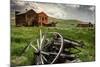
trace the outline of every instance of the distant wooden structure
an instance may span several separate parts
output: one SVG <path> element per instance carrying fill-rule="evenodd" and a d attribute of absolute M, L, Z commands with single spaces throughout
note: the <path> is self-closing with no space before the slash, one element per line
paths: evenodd
<path fill-rule="evenodd" d="M 94 25 L 90 22 L 81 22 L 76 26 L 79 27 L 93 27 Z"/>
<path fill-rule="evenodd" d="M 49 23 L 48 20 L 48 15 L 47 14 L 43 12 L 37 13 L 32 9 L 28 10 L 26 8 L 26 10 L 22 12 L 16 11 L 15 14 L 15 18 L 16 26 L 43 26 L 41 25 L 46 26 L 52 26 L 53 24 L 54 23 Z"/>

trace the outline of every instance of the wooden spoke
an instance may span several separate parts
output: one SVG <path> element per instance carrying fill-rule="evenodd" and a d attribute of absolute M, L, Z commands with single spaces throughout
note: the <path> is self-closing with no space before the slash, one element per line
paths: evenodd
<path fill-rule="evenodd" d="M 41 45 L 42 41 L 42 31 L 40 29 L 40 50 L 42 45 L 42 43 Z"/>
<path fill-rule="evenodd" d="M 34 46 L 31 44 L 32 48 L 37 51 L 39 50 Z"/>
<path fill-rule="evenodd" d="M 40 55 L 41 63 L 44 64 L 43 58 L 42 55 Z"/>
<path fill-rule="evenodd" d="M 38 38 L 37 41 L 38 49 L 40 49 L 40 46 Z"/>
<path fill-rule="evenodd" d="M 42 46 L 44 39 L 44 35 L 41 39 L 40 46 L 40 50 L 42 47 Z"/>
<path fill-rule="evenodd" d="M 47 58 L 46 60 L 45 56 L 42 55 L 43 59 L 47 62 Z"/>
<path fill-rule="evenodd" d="M 42 54 L 49 55 L 49 53 L 42 51 L 41 52 Z"/>
<path fill-rule="evenodd" d="M 44 45 L 43 45 L 42 49 L 48 46 L 50 46 L 48 45 L 52 42 L 48 40 L 47 39 L 47 43 Z"/>
<path fill-rule="evenodd" d="M 27 46 L 25 50 L 25 52 L 27 52 L 30 46 Z"/>

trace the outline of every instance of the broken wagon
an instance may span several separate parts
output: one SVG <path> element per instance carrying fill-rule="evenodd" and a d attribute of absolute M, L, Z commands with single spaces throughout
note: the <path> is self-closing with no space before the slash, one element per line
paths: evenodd
<path fill-rule="evenodd" d="M 40 35 L 38 39 L 36 40 L 37 44 L 37 46 L 35 46 L 33 45 L 34 41 L 33 39 L 24 49 L 24 52 L 23 53 L 27 51 L 28 50 L 30 49 L 28 48 L 32 48 L 36 51 L 34 51 L 35 57 L 36 57 L 34 61 L 36 62 L 34 63 L 35 65 L 48 64 L 64 63 L 70 63 L 79 62 L 81 61 L 75 54 L 80 52 L 81 50 L 77 48 L 82 48 L 84 45 L 83 41 L 77 42 L 79 41 L 71 40 L 73 39 L 63 38 L 63 37 L 60 33 L 56 32 L 41 33 L 43 32 L 40 30 Z M 77 50 L 77 52 L 71 52 L 70 48 L 71 49 L 72 48 Z"/>

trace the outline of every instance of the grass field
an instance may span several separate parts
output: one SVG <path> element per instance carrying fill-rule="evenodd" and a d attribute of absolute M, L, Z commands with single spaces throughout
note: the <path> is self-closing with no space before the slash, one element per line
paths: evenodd
<path fill-rule="evenodd" d="M 23 52 L 24 47 L 32 40 L 34 40 L 39 37 L 39 31 L 41 28 L 43 32 L 51 32 L 55 31 L 60 33 L 64 38 L 68 38 L 78 41 L 82 41 L 86 44 L 85 45 L 84 49 L 81 49 L 82 52 L 78 53 L 80 54 L 77 54 L 79 57 L 81 61 L 85 62 L 90 61 L 94 61 L 95 59 L 95 29 L 93 28 L 80 28 L 76 27 L 76 22 L 78 21 L 74 21 L 75 20 L 71 21 L 59 21 L 59 24 L 58 22 L 56 27 L 17 27 L 13 25 L 11 28 L 11 64 L 18 65 L 30 65 L 34 64 L 35 55 L 34 54 L 34 50 L 31 48 L 25 53 L 21 56 L 20 57 L 22 50 Z M 35 42 L 34 45 L 36 45 Z"/>

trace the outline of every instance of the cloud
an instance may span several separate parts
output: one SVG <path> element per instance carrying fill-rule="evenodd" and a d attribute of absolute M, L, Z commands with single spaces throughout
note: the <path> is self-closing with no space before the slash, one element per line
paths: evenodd
<path fill-rule="evenodd" d="M 53 3 L 47 3 L 41 2 L 43 3 L 39 2 L 30 2 L 26 1 L 28 2 L 22 1 L 18 2 L 14 0 L 12 0 L 11 5 L 11 9 L 14 10 L 18 10 L 22 11 L 26 9 L 33 9 L 37 12 L 41 12 L 42 11 L 46 13 L 48 15 L 52 17 L 64 19 L 76 19 L 84 21 L 94 22 L 95 20 L 94 21 L 94 16 L 95 12 L 94 14 L 95 7 L 90 5 L 85 5 L 71 4 L 67 4 Z"/>
<path fill-rule="evenodd" d="M 80 5 L 78 4 L 69 4 L 71 5 L 68 4 L 65 6 L 69 7 L 67 6 L 75 8 L 80 8 Z"/>
<path fill-rule="evenodd" d="M 95 6 L 93 6 L 89 8 L 89 10 L 94 11 L 95 11 Z"/>

